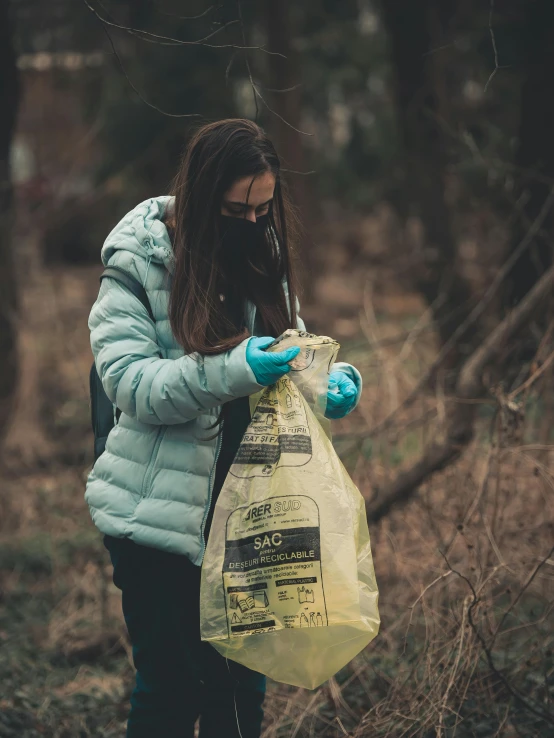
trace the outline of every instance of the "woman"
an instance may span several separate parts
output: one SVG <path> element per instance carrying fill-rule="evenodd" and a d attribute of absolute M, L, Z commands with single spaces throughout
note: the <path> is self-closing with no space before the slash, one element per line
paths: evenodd
<path fill-rule="evenodd" d="M 102 264 L 122 267 L 139 279 L 146 289 L 156 321 L 152 321 L 143 305 L 122 284 L 105 278 L 89 318 L 93 354 L 105 391 L 122 413 L 88 479 L 86 497 L 94 522 L 102 532 L 114 567 L 114 582 L 122 591 L 122 604 L 137 673 L 127 730 L 130 738 L 191 738 L 199 716 L 201 738 L 253 738 L 260 735 L 265 678 L 220 656 L 209 644 L 200 642 L 199 623 L 200 570 L 214 505 L 250 417 L 248 397 L 286 374 L 298 348 L 268 354 L 263 349 L 287 328 L 301 327 L 289 245 L 290 213 L 280 176 L 280 163 L 273 146 L 261 128 L 248 120 L 232 119 L 203 126 L 193 135 L 174 183 L 174 195 L 149 199 L 136 207 L 110 233 L 102 249 Z M 339 418 L 354 409 L 361 391 L 361 375 L 349 364 L 335 364 L 329 381 L 328 417 Z"/>

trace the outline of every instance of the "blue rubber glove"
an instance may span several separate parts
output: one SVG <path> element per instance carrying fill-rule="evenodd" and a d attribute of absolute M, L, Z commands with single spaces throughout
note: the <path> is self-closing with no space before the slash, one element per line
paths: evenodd
<path fill-rule="evenodd" d="M 356 385 L 348 375 L 341 371 L 335 371 L 330 373 L 327 396 L 327 406 L 325 416 L 330 419 L 338 419 L 342 418 L 352 411 L 356 403 L 358 392 Z"/>
<path fill-rule="evenodd" d="M 296 357 L 300 351 L 300 347 L 291 347 L 282 351 L 273 353 L 264 351 L 275 339 L 271 337 L 252 337 L 249 341 L 246 348 L 246 359 L 252 370 L 258 383 L 264 386 L 268 386 L 275 383 L 283 376 L 289 372 L 291 368 L 288 362 L 292 361 Z"/>

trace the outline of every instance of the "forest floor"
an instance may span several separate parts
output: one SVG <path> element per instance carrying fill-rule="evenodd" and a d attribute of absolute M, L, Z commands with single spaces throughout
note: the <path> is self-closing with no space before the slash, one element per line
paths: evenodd
<path fill-rule="evenodd" d="M 315 692 L 271 683 L 266 702 L 264 738 L 354 736 L 470 738 L 540 738 L 554 735 L 552 606 L 554 595 L 552 460 L 550 421 L 538 397 L 527 413 L 521 438 L 499 438 L 494 405 L 483 403 L 477 437 L 458 462 L 424 484 L 417 495 L 370 530 L 380 594 L 381 634 L 349 666 Z M 45 268 L 30 263 L 21 305 L 21 383 L 18 409 L 3 461 L 0 504 L 0 738 L 75 738 L 123 737 L 134 672 L 120 609 L 120 593 L 112 583 L 110 561 L 82 498 L 92 460 L 87 377 L 91 362 L 87 318 L 97 290 L 98 267 Z M 362 406 L 351 418 L 335 425 L 335 445 L 353 479 L 369 500 L 402 468 L 417 459 L 426 443 L 443 431 L 444 404 L 439 396 L 423 396 L 386 435 L 370 439 L 367 431 L 396 407 L 421 375 L 436 351 L 420 298 L 375 281 L 369 290 L 362 276 L 342 272 L 319 282 L 315 291 L 318 304 L 302 312 L 310 328 L 337 337 L 343 345 L 342 357 L 358 366 L 366 379 Z"/>

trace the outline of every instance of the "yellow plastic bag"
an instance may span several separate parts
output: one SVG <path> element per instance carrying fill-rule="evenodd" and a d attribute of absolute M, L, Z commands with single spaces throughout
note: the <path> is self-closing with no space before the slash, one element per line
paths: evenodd
<path fill-rule="evenodd" d="M 281 350 L 290 345 L 300 345 L 302 350 L 292 364 L 291 373 L 259 394 L 252 419 L 218 499 L 202 569 L 201 592 L 201 636 L 221 654 L 275 680 L 307 688 L 315 688 L 342 668 L 374 638 L 379 630 L 378 597 L 363 498 L 345 471 L 322 425 L 329 371 L 340 346 L 332 339 L 289 330 L 268 350 Z"/>

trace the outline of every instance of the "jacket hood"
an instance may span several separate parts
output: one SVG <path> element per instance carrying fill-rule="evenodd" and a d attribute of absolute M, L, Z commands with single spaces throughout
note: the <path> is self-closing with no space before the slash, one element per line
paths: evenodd
<path fill-rule="evenodd" d="M 165 265 L 170 273 L 174 272 L 174 256 L 167 229 L 162 218 L 168 207 L 172 206 L 174 200 L 173 196 L 159 196 L 143 201 L 127 214 L 110 232 L 103 245 L 101 253 L 102 263 L 106 266 L 114 253 L 118 250 L 124 250 L 129 251 L 151 261 Z"/>

